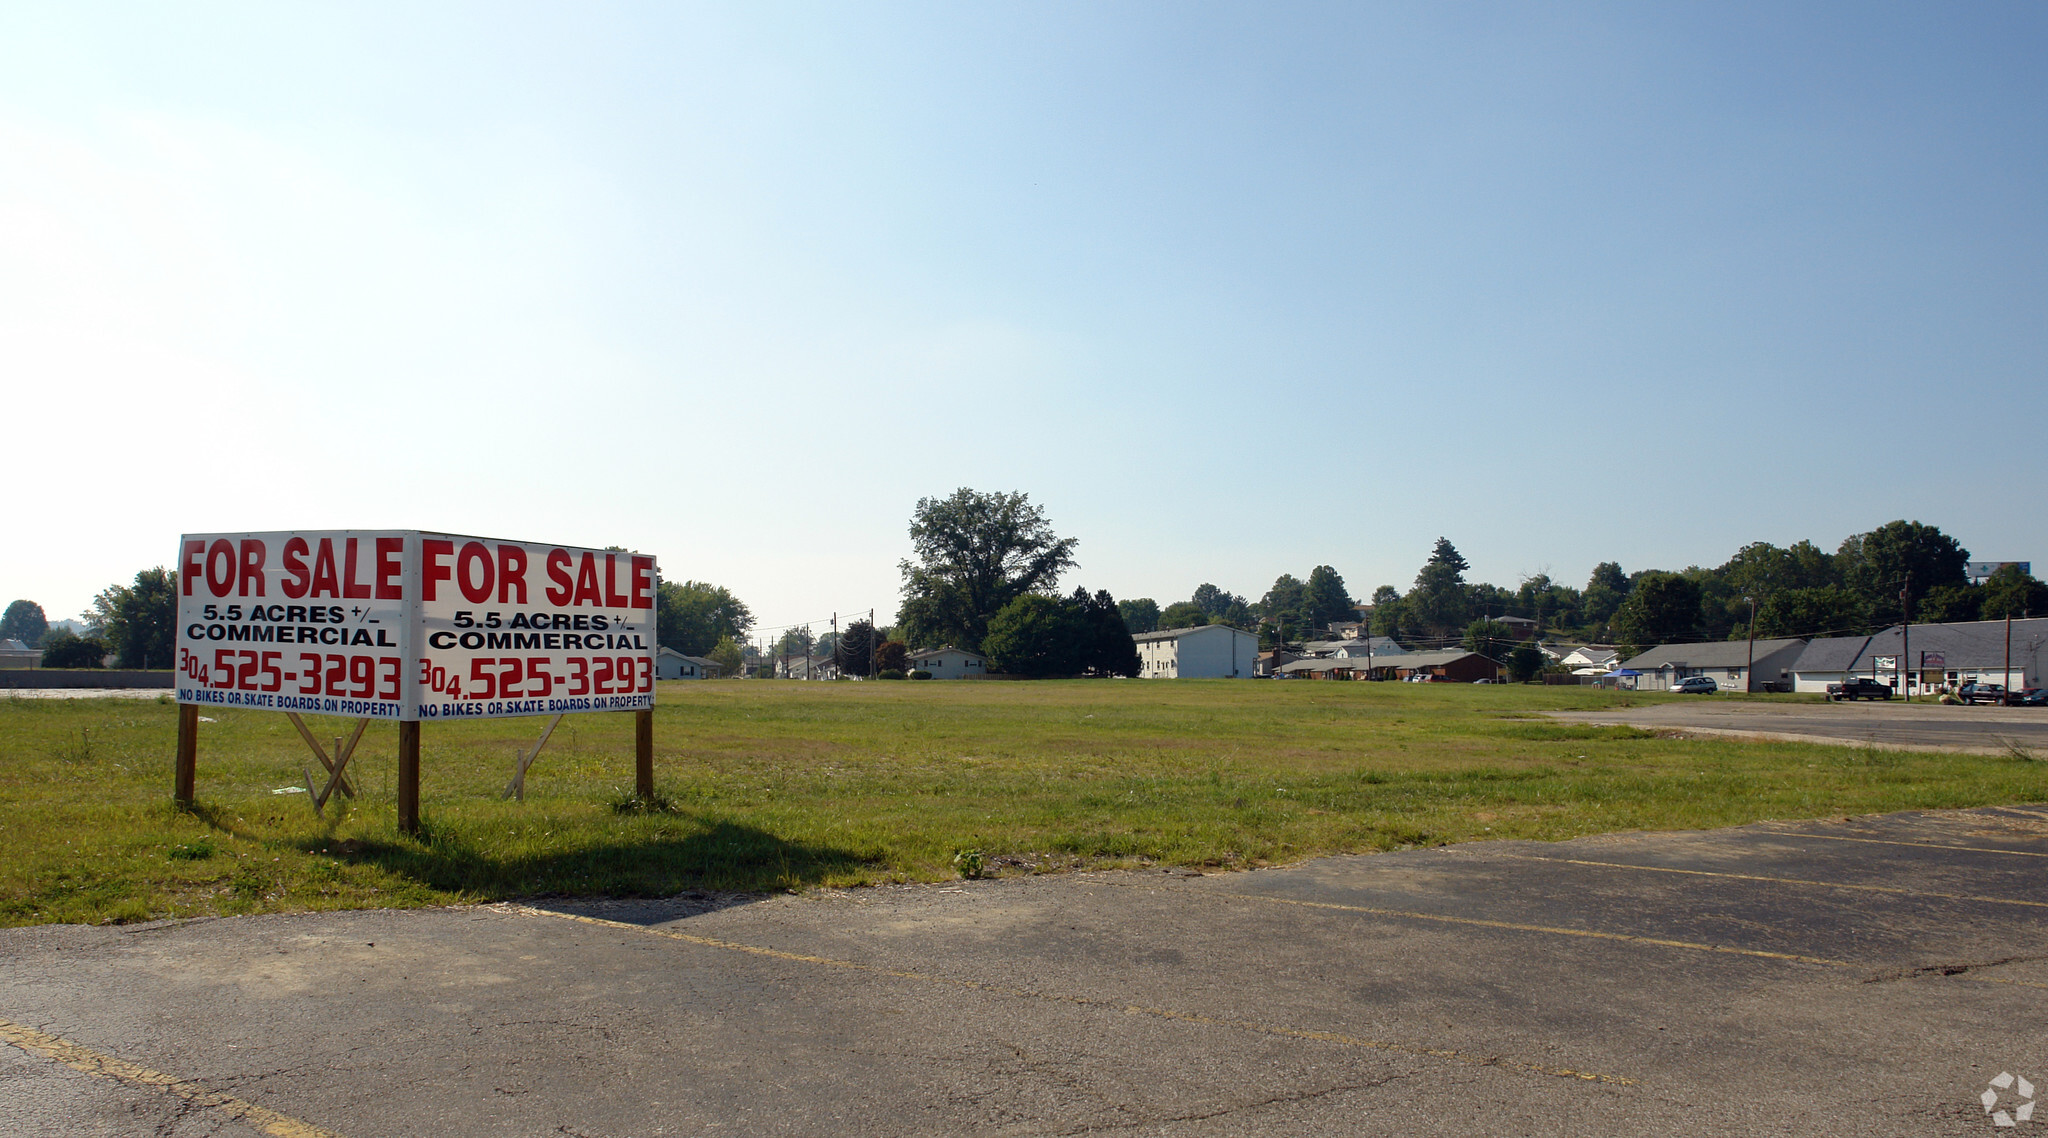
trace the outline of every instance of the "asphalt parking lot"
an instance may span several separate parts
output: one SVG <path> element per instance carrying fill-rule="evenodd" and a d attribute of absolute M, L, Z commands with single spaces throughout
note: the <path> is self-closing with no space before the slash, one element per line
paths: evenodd
<path fill-rule="evenodd" d="M 1941 705 L 1930 700 L 1786 703 L 1727 699 L 1704 696 L 1625 708 L 1547 713 L 1553 717 L 1570 721 L 1750 738 L 1781 739 L 1908 750 L 1945 750 L 1991 754 L 2008 754 L 2014 745 L 2048 758 L 2048 708 Z"/>
<path fill-rule="evenodd" d="M 767 897 L 687 896 L 661 901 L 264 916 L 119 928 L 39 927 L 0 933 L 0 1130 L 8 1133 L 222 1135 L 1080 1134 L 1996 1134 L 1980 1095 L 1994 1088 L 1997 1109 L 2018 1110 L 2022 1078 L 2048 1092 L 2048 807 L 1775 823 L 1701 833 L 1611 835 L 1557 844 L 1502 842 L 1346 858 L 1237 874 L 1101 873 Z"/>

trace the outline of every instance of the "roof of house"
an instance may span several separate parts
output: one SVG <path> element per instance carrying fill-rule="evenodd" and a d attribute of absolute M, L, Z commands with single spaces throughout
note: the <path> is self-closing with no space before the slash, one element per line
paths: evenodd
<path fill-rule="evenodd" d="M 1726 668 L 1747 666 L 1750 656 L 1750 642 L 1746 640 L 1732 640 L 1658 645 L 1626 661 L 1622 666 L 1634 670 L 1654 670 L 1669 666 Z M 1798 638 L 1755 640 L 1754 655 L 1761 658 L 1790 647 L 1805 645 L 1805 641 Z"/>
<path fill-rule="evenodd" d="M 1976 669 L 2003 667 L 2006 639 L 2006 622 L 2001 620 L 1947 624 L 1913 624 L 1906 636 L 1897 625 L 1870 637 L 1867 655 L 1896 656 L 1903 651 L 1910 652 L 1912 659 L 1906 662 L 1909 668 L 1917 666 L 1922 652 L 1943 653 L 1947 669 L 1969 668 Z M 2048 641 L 2048 618 L 2014 619 L 2011 623 L 2012 652 L 2015 659 L 2032 658 Z"/>
<path fill-rule="evenodd" d="M 1215 629 L 1225 629 L 1249 636 L 1254 634 L 1223 624 L 1212 624 L 1208 625 L 1184 627 L 1132 634 L 1135 642 L 1142 643 L 1173 639 L 1177 639 L 1186 634 L 1204 632 Z"/>
<path fill-rule="evenodd" d="M 1445 665 L 1464 658 L 1479 655 L 1460 649 L 1448 649 L 1399 654 L 1385 657 L 1375 656 L 1372 666 L 1375 671 L 1382 669 L 1414 670 Z M 1350 658 L 1321 657 L 1298 660 L 1280 667 L 1279 672 L 1301 673 L 1348 669 L 1363 671 L 1366 665 L 1363 656 Z"/>
<path fill-rule="evenodd" d="M 23 640 L 11 639 L 0 640 L 0 652 L 23 653 L 40 651 L 29 646 Z"/>
<path fill-rule="evenodd" d="M 1866 636 L 1816 638 L 1810 641 L 1793 663 L 1792 670 L 1796 672 L 1854 672 L 1857 663 L 1864 655 L 1871 638 Z"/>
<path fill-rule="evenodd" d="M 1514 625 L 1526 625 L 1533 626 L 1538 623 L 1533 619 L 1517 616 L 1497 616 L 1490 619 L 1499 623 Z"/>
<path fill-rule="evenodd" d="M 1373 637 L 1305 642 L 1302 649 L 1307 652 L 1333 655 L 1347 651 L 1354 651 L 1358 654 L 1363 655 L 1369 640 L 1374 656 L 1403 654 L 1408 650 L 1387 637 L 1373 636 Z"/>
<path fill-rule="evenodd" d="M 913 657 L 925 657 L 949 653 L 953 653 L 965 656 L 978 656 L 982 654 L 955 647 L 957 646 L 948 645 L 943 647 L 919 649 L 908 654 Z"/>

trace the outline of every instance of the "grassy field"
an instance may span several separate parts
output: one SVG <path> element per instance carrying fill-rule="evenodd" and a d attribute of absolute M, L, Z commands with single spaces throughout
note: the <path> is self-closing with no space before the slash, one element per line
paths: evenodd
<path fill-rule="evenodd" d="M 0 924 L 119 921 L 260 911 L 427 904 L 555 894 L 663 895 L 689 889 L 770 889 L 951 878 L 960 852 L 976 849 L 995 875 L 1125 863 L 1250 867 L 1308 857 L 1496 837 L 1555 839 L 1618 829 L 1708 827 L 1777 818 L 2048 800 L 2048 764 L 2001 757 L 1904 754 L 1822 746 L 1683 739 L 1546 721 L 1538 712 L 1670 698 L 1557 688 L 1295 682 L 821 683 L 740 681 L 662 685 L 656 723 L 657 803 L 645 809 L 631 801 L 631 714 L 566 718 L 530 774 L 524 803 L 498 797 L 542 719 L 425 725 L 423 739 L 423 834 L 400 838 L 391 804 L 396 727 L 372 726 L 351 765 L 363 793 L 315 818 L 305 795 L 273 792 L 302 782 L 309 754 L 281 714 L 209 709 L 202 729 L 197 810 L 182 813 L 168 805 L 176 707 L 147 700 L 0 699 Z M 340 735 L 344 721 L 310 718 L 317 734 Z"/>

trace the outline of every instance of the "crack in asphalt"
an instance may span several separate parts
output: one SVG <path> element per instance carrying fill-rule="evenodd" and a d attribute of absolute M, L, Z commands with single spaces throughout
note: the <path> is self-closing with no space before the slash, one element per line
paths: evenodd
<path fill-rule="evenodd" d="M 1272 1096 L 1267 1098 L 1228 1105 L 1209 1110 L 1131 1120 L 1112 1124 L 1087 1125 L 1055 1132 L 1066 1135 L 1113 1132 L 1172 1123 L 1203 1121 L 1269 1106 L 1305 1102 L 1351 1091 L 1374 1089 L 1414 1077 L 1407 1073 L 1393 1073 L 1379 1079 L 1340 1084 L 1314 1090 Z"/>
<path fill-rule="evenodd" d="M 1954 976 L 2014 964 L 2048 960 L 2048 956 L 2034 955 L 2030 956 L 2011 956 L 1989 961 L 1946 963 L 1921 966 L 1873 975 L 1865 979 L 1863 983 L 1877 983 L 1897 981 L 1925 975 Z M 2003 981 L 2037 986 L 2024 981 Z"/>

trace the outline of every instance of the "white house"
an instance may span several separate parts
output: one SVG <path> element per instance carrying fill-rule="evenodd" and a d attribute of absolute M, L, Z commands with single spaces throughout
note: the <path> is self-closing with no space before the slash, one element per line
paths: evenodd
<path fill-rule="evenodd" d="M 1562 665 L 1572 670 L 1574 674 L 1603 674 L 1616 668 L 1619 660 L 1618 653 L 1614 648 L 1597 645 L 1582 645 L 1565 653 L 1558 659 Z"/>
<path fill-rule="evenodd" d="M 656 660 L 656 677 L 665 680 L 716 678 L 722 669 L 715 661 L 687 655 L 665 646 L 658 650 Z"/>
<path fill-rule="evenodd" d="M 835 680 L 839 678 L 839 668 L 831 655 L 799 654 L 779 655 L 776 660 L 776 678 L 809 680 Z"/>
<path fill-rule="evenodd" d="M 1252 676 L 1257 662 L 1258 640 L 1256 635 L 1230 626 L 1217 624 L 1197 627 L 1162 630 L 1132 636 L 1140 658 L 1140 678 L 1232 678 Z"/>
<path fill-rule="evenodd" d="M 30 647 L 22 641 L 14 639 L 0 640 L 0 668 L 11 669 L 27 669 L 40 667 L 41 651 Z"/>
<path fill-rule="evenodd" d="M 1624 662 L 1622 667 L 1642 673 L 1635 685 L 1639 690 L 1668 690 L 1677 680 L 1692 676 L 1705 676 L 1715 680 L 1719 690 L 1750 691 L 1750 641 L 1742 640 L 1660 645 Z M 1793 666 L 1807 644 L 1802 638 L 1760 639 L 1754 642 L 1754 690 L 1765 690 L 1764 684 L 1793 683 Z"/>
<path fill-rule="evenodd" d="M 930 673 L 933 679 L 958 679 L 986 674 L 985 661 L 981 655 L 950 646 L 941 648 L 920 650 L 911 654 L 911 664 L 914 669 L 920 669 Z"/>

